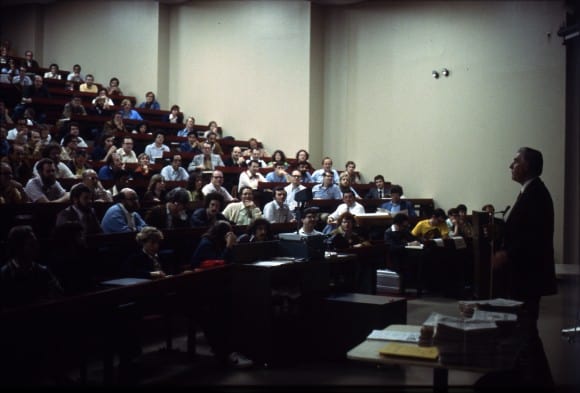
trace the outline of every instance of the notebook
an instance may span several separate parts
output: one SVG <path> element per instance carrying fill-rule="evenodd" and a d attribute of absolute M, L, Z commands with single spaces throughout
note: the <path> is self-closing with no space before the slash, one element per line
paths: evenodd
<path fill-rule="evenodd" d="M 439 355 L 438 348 L 433 346 L 427 347 L 419 346 L 416 344 L 403 343 L 395 342 L 390 342 L 380 349 L 379 352 L 381 355 L 394 356 L 407 357 L 425 359 L 432 360 L 436 360 Z"/>

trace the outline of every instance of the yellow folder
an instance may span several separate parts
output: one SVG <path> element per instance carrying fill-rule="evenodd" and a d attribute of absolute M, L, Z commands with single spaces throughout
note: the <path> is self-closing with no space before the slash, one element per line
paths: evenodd
<path fill-rule="evenodd" d="M 380 349 L 379 353 L 383 355 L 396 356 L 419 358 L 434 360 L 438 358 L 439 353 L 437 347 L 432 346 L 428 347 L 422 347 L 415 344 L 394 342 L 390 342 Z"/>

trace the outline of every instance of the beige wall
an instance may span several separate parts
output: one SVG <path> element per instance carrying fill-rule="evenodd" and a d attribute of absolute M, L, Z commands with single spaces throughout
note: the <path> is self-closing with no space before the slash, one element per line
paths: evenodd
<path fill-rule="evenodd" d="M 339 169 L 352 158 L 367 181 L 380 172 L 390 180 L 403 184 L 408 197 L 434 197 L 437 205 L 446 209 L 463 201 L 472 210 L 492 201 L 499 210 L 512 203 L 519 187 L 511 181 L 507 166 L 519 146 L 528 145 L 542 150 L 545 157 L 545 180 L 552 193 L 556 210 L 556 258 L 561 262 L 563 210 L 565 48 L 555 33 L 565 17 L 560 2 L 365 2 L 358 5 L 319 8 L 306 1 L 195 1 L 172 5 L 151 1 L 56 2 L 47 8 L 28 9 L 18 22 L 2 11 L 0 36 L 12 38 L 17 54 L 30 46 L 45 64 L 55 61 L 68 70 L 77 62 L 104 83 L 113 75 L 120 77 L 124 91 L 141 99 L 146 90 L 156 90 L 164 108 L 178 102 L 187 115 L 193 114 L 200 124 L 216 119 L 229 134 L 243 140 L 256 135 L 269 149 L 282 148 L 289 156 L 302 146 L 311 151 L 315 166 L 323 155 L 331 155 Z M 433 80 L 431 70 L 450 69 L 451 77 Z"/>
<path fill-rule="evenodd" d="M 324 137 L 323 154 L 333 155 L 335 166 L 343 168 L 346 159 L 353 159 L 368 181 L 379 172 L 393 182 L 402 184 L 408 197 L 432 196 L 438 206 L 447 209 L 463 202 L 471 209 L 479 209 L 484 203 L 491 202 L 500 210 L 513 202 L 520 186 L 511 181 L 508 167 L 518 147 L 526 145 L 540 149 L 545 157 L 544 179 L 552 192 L 556 213 L 558 259 L 561 260 L 564 171 L 565 48 L 555 34 L 564 16 L 559 4 L 536 2 L 503 2 L 401 3 L 387 2 L 383 4 L 367 3 L 359 6 L 333 9 L 326 17 L 325 60 Z M 452 72 L 448 78 L 432 79 L 431 72 L 446 67 Z"/>

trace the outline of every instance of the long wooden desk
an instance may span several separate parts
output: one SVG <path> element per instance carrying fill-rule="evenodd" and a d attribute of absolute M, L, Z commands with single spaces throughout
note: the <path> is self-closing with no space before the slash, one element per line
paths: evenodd
<path fill-rule="evenodd" d="M 470 364 L 449 364 L 443 363 L 440 359 L 432 360 L 399 356 L 389 356 L 380 354 L 379 351 L 390 341 L 380 340 L 371 340 L 367 339 L 347 352 L 348 359 L 381 365 L 393 365 L 425 367 L 433 369 L 433 387 L 435 391 L 446 391 L 448 387 L 448 375 L 450 370 L 458 370 L 482 373 L 498 370 L 507 369 L 513 366 L 517 352 L 517 341 L 504 341 L 505 346 L 498 346 L 498 354 L 493 359 L 492 363 L 488 363 L 484 365 Z M 417 325 L 391 325 L 383 330 L 389 330 L 406 331 L 416 333 L 420 333 L 421 326 Z M 412 344 L 411 345 L 418 346 L 418 344 Z"/>

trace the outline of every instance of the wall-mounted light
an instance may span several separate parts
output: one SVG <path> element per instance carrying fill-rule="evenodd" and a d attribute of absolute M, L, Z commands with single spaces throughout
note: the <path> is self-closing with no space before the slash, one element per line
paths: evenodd
<path fill-rule="evenodd" d="M 433 70 L 432 73 L 433 78 L 438 79 L 439 77 L 439 73 L 437 71 Z"/>
<path fill-rule="evenodd" d="M 450 75 L 450 71 L 448 69 L 444 68 L 441 72 L 442 75 L 446 77 L 448 77 Z"/>

